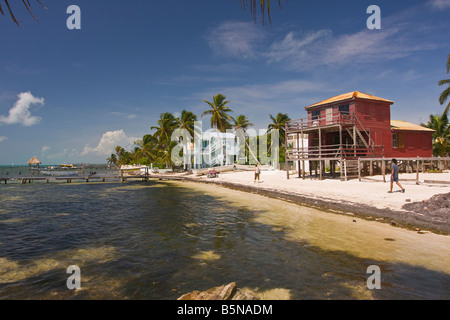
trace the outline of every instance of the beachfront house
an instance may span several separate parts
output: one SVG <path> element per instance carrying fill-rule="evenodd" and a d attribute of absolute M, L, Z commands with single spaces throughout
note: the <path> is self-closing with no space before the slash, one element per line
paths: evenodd
<path fill-rule="evenodd" d="M 228 132 L 219 132 L 215 130 L 203 132 L 202 136 L 198 143 L 192 145 L 193 159 L 193 169 L 199 169 L 219 166 L 230 165 L 234 164 L 236 154 L 239 154 L 239 147 L 235 140 L 235 135 Z"/>
<path fill-rule="evenodd" d="M 392 148 L 389 157 L 399 158 L 402 157 L 432 157 L 432 135 L 434 131 L 428 128 L 404 121 L 395 120 L 391 120 L 392 140 Z"/>
<path fill-rule="evenodd" d="M 305 107 L 307 118 L 294 120 L 286 122 L 286 137 L 294 135 L 299 142 L 307 136 L 308 144 L 295 148 L 286 145 L 286 163 L 294 162 L 302 166 L 303 178 L 306 170 L 305 163 L 309 162 L 309 170 L 319 170 L 321 179 L 326 165 L 330 170 L 333 177 L 338 166 L 342 180 L 357 170 L 357 158 L 377 158 L 384 157 L 388 158 L 407 157 L 432 157 L 432 135 L 434 131 L 408 122 L 391 120 L 390 109 L 393 101 L 356 91 L 336 96 L 320 102 Z M 289 170 L 286 171 L 289 179 Z"/>
<path fill-rule="evenodd" d="M 258 163 L 263 164 L 269 164 L 273 167 L 278 167 L 278 144 L 274 144 L 268 141 L 267 130 L 260 130 L 257 133 L 256 130 L 250 129 L 246 131 L 240 130 L 234 131 L 220 132 L 215 129 L 210 129 L 203 132 L 197 129 L 194 140 L 189 147 L 183 145 L 183 163 L 186 169 L 203 169 L 215 167 L 231 166 L 248 164 L 251 165 Z M 272 133 L 271 138 L 278 142 L 278 136 Z M 268 154 L 271 147 L 273 149 L 269 158 Z"/>

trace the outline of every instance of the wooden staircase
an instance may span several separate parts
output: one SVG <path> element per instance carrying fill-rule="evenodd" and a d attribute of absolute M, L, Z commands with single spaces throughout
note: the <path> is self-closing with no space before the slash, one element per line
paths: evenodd
<path fill-rule="evenodd" d="M 341 175 L 341 179 L 342 181 L 346 181 L 350 179 L 355 179 L 359 177 L 358 170 L 358 160 L 350 160 L 344 159 L 342 164 L 343 170 Z"/>

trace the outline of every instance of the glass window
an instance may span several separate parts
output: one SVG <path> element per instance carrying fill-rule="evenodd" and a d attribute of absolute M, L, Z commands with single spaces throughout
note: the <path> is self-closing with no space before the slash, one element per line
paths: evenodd
<path fill-rule="evenodd" d="M 337 108 L 339 108 L 339 112 L 342 114 L 348 114 L 350 113 L 349 109 L 349 105 L 342 105 Z"/>
<path fill-rule="evenodd" d="M 320 110 L 315 110 L 311 112 L 312 118 L 312 120 L 316 120 L 319 119 L 320 115 Z"/>

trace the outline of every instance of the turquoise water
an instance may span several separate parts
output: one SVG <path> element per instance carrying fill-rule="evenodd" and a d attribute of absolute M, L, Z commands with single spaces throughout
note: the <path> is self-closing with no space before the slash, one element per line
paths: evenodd
<path fill-rule="evenodd" d="M 419 234 L 372 222 L 354 221 L 353 217 L 341 216 L 236 191 L 190 183 L 174 183 L 154 181 L 126 183 L 16 184 L 0 185 L 0 299 L 175 299 L 187 292 L 206 289 L 233 281 L 263 298 L 274 299 L 450 299 L 449 237 L 430 234 Z M 69 290 L 65 284 L 69 275 L 65 271 L 69 265 L 78 265 L 81 271 L 81 290 Z M 369 265 L 381 266 L 381 290 L 369 290 L 366 286 Z"/>

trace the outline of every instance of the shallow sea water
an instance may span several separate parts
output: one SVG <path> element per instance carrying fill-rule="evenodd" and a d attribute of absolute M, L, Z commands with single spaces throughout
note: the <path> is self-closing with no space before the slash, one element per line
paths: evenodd
<path fill-rule="evenodd" d="M 121 183 L 62 183 L 15 185 L 0 185 L 0 299 L 175 299 L 185 293 L 195 290 L 204 290 L 234 281 L 242 288 L 249 290 L 262 299 L 450 299 L 450 237 L 428 233 L 423 234 L 349 216 L 335 214 L 264 197 L 214 186 L 183 182 L 170 182 L 152 181 L 148 183 L 137 182 Z M 65 284 L 70 275 L 65 272 L 69 265 L 78 265 L 81 271 L 81 290 L 69 290 Z M 366 269 L 371 265 L 378 265 L 381 271 L 381 289 L 368 290 L 366 283 L 369 276 Z"/>

